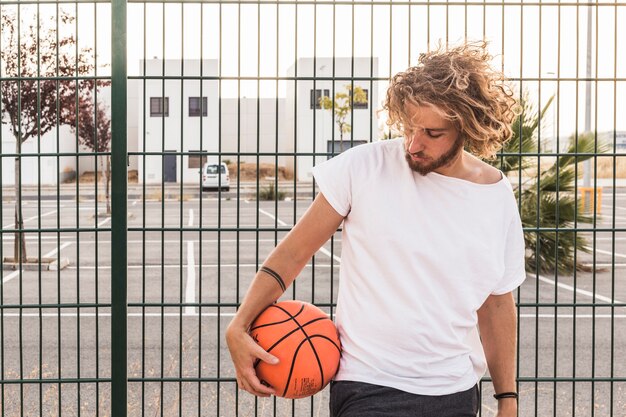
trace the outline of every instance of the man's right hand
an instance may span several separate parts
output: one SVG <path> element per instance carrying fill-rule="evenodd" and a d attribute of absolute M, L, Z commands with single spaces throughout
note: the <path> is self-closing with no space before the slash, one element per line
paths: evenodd
<path fill-rule="evenodd" d="M 238 387 L 256 396 L 263 397 L 267 397 L 275 394 L 275 389 L 262 384 L 256 374 L 254 365 L 257 360 L 261 360 L 270 364 L 278 364 L 278 359 L 266 351 L 257 344 L 247 332 L 244 326 L 238 326 L 235 319 L 228 327 L 226 331 L 226 340 L 236 372 Z"/>

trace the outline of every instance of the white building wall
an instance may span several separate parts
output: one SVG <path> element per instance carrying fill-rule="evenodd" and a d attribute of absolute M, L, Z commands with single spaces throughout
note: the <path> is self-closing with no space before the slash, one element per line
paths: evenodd
<path fill-rule="evenodd" d="M 196 80 L 192 79 L 178 80 L 156 80 L 146 79 L 145 84 L 145 95 L 143 79 L 137 84 L 137 113 L 139 121 L 137 125 L 137 150 L 148 154 L 138 156 L 137 161 L 139 181 L 143 182 L 143 171 L 145 167 L 145 183 L 161 183 L 163 176 L 163 169 L 164 158 L 161 153 L 170 151 L 175 152 L 204 151 L 217 154 L 219 143 L 218 118 L 218 80 Z M 181 72 L 181 60 L 161 60 L 154 59 L 146 61 L 146 76 L 179 76 Z M 189 168 L 189 155 L 177 155 L 176 160 L 176 182 L 198 183 L 200 179 L 200 170 L 196 168 Z M 167 97 L 169 101 L 169 113 L 168 117 L 150 116 L 150 97 Z M 207 117 L 189 117 L 189 97 L 207 97 Z M 184 76 L 198 75 L 200 71 L 200 60 L 184 60 Z M 217 60 L 203 60 L 203 73 L 217 73 Z M 209 156 L 209 159 L 217 160 L 218 156 Z M 144 62 L 140 61 L 143 69 Z"/>
<path fill-rule="evenodd" d="M 286 102 L 288 124 L 287 128 L 292 137 L 296 135 L 298 155 L 297 162 L 297 175 L 299 180 L 310 180 L 312 167 L 328 158 L 324 155 L 312 155 L 315 154 L 324 154 L 328 151 L 329 141 L 340 141 L 339 130 L 332 114 L 332 110 L 311 109 L 311 90 L 328 90 L 331 98 L 337 93 L 345 90 L 345 85 L 351 85 L 352 81 L 348 80 L 316 80 L 315 86 L 313 80 L 304 80 L 288 83 Z M 378 58 L 317 58 L 314 63 L 313 58 L 301 58 L 288 71 L 288 76 L 295 76 L 297 67 L 297 76 L 326 78 L 337 77 L 377 77 Z M 349 143 L 349 140 L 371 142 L 378 139 L 378 121 L 376 113 L 378 109 L 378 81 L 354 80 L 353 84 L 368 91 L 368 109 L 354 109 L 348 120 L 352 127 L 352 133 L 344 134 L 343 140 Z"/>
<path fill-rule="evenodd" d="M 293 153 L 293 143 L 288 140 L 289 136 L 285 128 L 284 98 L 244 98 L 234 99 L 222 99 L 221 120 L 221 131 L 222 151 L 229 154 L 223 155 L 222 160 L 238 161 L 236 153 L 240 153 L 240 160 L 244 162 L 256 163 L 259 153 L 258 162 L 263 163 L 275 163 L 278 159 L 278 165 L 293 167 L 293 156 L 282 156 L 276 157 L 276 153 Z"/>
<path fill-rule="evenodd" d="M 62 182 L 69 178 L 74 178 L 81 175 L 87 171 L 101 170 L 100 161 L 91 155 L 93 151 L 81 145 L 69 126 L 60 126 L 49 131 L 40 138 L 30 138 L 22 146 L 22 173 L 21 184 L 26 185 L 56 185 L 58 181 Z M 2 157 L 2 186 L 10 186 L 14 184 L 14 157 Z M 15 139 L 8 125 L 2 124 L 2 155 L 15 154 Z M 133 126 L 136 134 L 136 113 L 129 111 L 128 120 L 128 150 L 136 150 L 136 137 L 133 137 Z M 99 90 L 97 100 L 105 105 L 108 110 L 108 114 L 110 118 L 110 87 Z M 35 154 L 75 153 L 78 148 L 78 153 L 82 153 L 86 155 L 72 156 L 43 156 L 39 158 Z M 133 97 L 128 97 L 130 102 Z"/>
<path fill-rule="evenodd" d="M 138 85 L 141 80 L 132 79 L 127 80 L 127 96 L 128 100 L 127 105 L 127 150 L 129 153 L 129 170 L 138 170 L 138 157 L 136 154 L 139 150 L 139 138 L 138 140 L 139 124 L 140 120 L 138 112 L 139 104 L 139 92 Z"/>
<path fill-rule="evenodd" d="M 77 144 L 68 126 L 63 126 L 58 129 L 58 136 L 56 128 L 38 138 L 31 138 L 22 144 L 21 173 L 21 185 L 53 185 L 62 180 L 76 170 L 77 158 L 68 156 L 44 156 L 38 157 L 37 154 L 71 153 L 75 151 Z M 16 153 L 16 142 L 9 126 L 2 123 L 1 149 L 2 157 L 2 176 L 1 180 L 2 186 L 11 186 L 15 184 L 15 156 L 7 156 Z"/>

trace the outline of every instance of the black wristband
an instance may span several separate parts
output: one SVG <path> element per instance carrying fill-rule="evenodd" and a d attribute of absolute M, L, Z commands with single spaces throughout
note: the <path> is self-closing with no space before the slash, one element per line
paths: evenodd
<path fill-rule="evenodd" d="M 495 394 L 492 396 L 497 400 L 503 399 L 506 398 L 513 398 L 517 400 L 519 396 L 517 392 L 503 392 L 505 393 Z"/>
<path fill-rule="evenodd" d="M 260 269 L 261 272 L 265 272 L 266 273 L 274 278 L 281 288 L 283 292 L 287 289 L 283 280 L 278 273 L 277 273 L 269 268 L 262 266 Z"/>

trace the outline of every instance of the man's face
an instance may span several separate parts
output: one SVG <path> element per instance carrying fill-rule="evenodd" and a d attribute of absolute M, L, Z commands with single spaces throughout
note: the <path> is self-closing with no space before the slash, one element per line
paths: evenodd
<path fill-rule="evenodd" d="M 431 105 L 425 104 L 418 106 L 409 103 L 405 106 L 412 121 L 411 125 L 405 127 L 405 157 L 411 169 L 422 175 L 432 172 L 449 165 L 457 159 L 463 150 L 463 139 L 451 122 L 447 120 Z"/>

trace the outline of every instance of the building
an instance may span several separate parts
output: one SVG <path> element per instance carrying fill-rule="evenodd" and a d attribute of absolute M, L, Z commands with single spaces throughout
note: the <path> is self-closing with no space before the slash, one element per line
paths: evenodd
<path fill-rule="evenodd" d="M 286 126 L 289 131 L 289 140 L 294 141 L 297 154 L 295 171 L 299 180 L 310 180 L 312 166 L 355 145 L 374 141 L 378 139 L 378 81 L 370 80 L 377 77 L 378 58 L 321 58 L 316 58 L 300 58 L 288 71 L 287 76 L 306 79 L 288 83 L 286 98 Z M 347 87 L 360 86 L 367 95 L 367 103 L 354 103 L 352 112 L 348 117 L 353 131 L 340 140 L 341 136 L 331 110 L 322 109 L 318 100 L 323 96 L 333 98 L 338 92 L 347 92 Z"/>
<path fill-rule="evenodd" d="M 311 166 L 353 146 L 378 139 L 378 82 L 371 79 L 377 76 L 378 59 L 371 58 L 301 58 L 288 70 L 287 78 L 305 78 L 287 81 L 285 97 L 263 98 L 220 98 L 217 60 L 172 60 L 150 59 L 139 62 L 146 79 L 132 78 L 128 80 L 128 137 L 129 169 L 138 171 L 139 182 L 152 183 L 170 182 L 199 183 L 201 166 L 205 161 L 266 162 L 293 169 L 299 180 L 311 180 Z M 22 145 L 22 185 L 57 184 L 86 172 L 100 169 L 100 164 L 88 149 L 81 146 L 76 135 L 65 125 L 42 136 L 39 141 L 31 139 Z M 322 109 L 318 100 L 345 90 L 346 85 L 358 85 L 367 93 L 367 103 L 356 103 L 349 119 L 353 131 L 342 140 L 331 110 Z M 14 157 L 1 160 L 2 185 L 7 186 L 14 183 Z M 2 125 L 1 147 L 3 155 L 15 153 L 15 140 L 7 125 Z M 99 93 L 98 100 L 110 108 L 110 89 Z M 54 156 L 36 156 L 39 152 Z M 55 153 L 70 154 L 56 157 Z"/>

